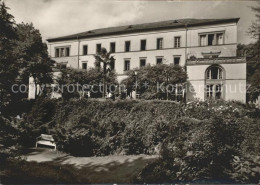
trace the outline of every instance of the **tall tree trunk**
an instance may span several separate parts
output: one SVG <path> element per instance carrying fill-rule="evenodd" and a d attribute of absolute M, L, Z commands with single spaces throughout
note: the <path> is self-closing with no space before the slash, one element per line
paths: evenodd
<path fill-rule="evenodd" d="M 34 80 L 35 88 L 35 100 L 37 97 L 37 84 Z"/>
<path fill-rule="evenodd" d="M 104 61 L 103 66 L 103 97 L 104 99 L 107 91 L 106 84 L 106 69 L 107 65 Z"/>

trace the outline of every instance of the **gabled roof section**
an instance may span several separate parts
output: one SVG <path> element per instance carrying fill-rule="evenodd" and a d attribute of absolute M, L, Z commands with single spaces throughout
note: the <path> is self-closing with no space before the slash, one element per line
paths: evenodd
<path fill-rule="evenodd" d="M 226 23 L 237 23 L 239 20 L 239 18 L 228 18 L 224 19 L 186 19 L 172 20 L 164 21 L 149 23 L 130 25 L 122 26 L 105 28 L 97 29 L 66 36 L 59 37 L 47 39 L 48 42 L 52 42 L 70 40 L 85 38 L 89 38 L 94 37 L 111 35 L 122 34 L 139 32 L 148 31 L 152 31 L 166 29 L 178 28 L 193 27 L 197 26 L 210 25 Z"/>

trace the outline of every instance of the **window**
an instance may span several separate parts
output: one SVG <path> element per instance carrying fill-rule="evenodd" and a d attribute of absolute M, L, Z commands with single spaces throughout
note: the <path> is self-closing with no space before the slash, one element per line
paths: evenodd
<path fill-rule="evenodd" d="M 146 40 L 141 40 L 141 51 L 147 50 L 146 49 Z"/>
<path fill-rule="evenodd" d="M 129 52 L 130 50 L 130 41 L 125 41 L 125 52 Z"/>
<path fill-rule="evenodd" d="M 57 63 L 56 65 L 57 69 L 66 69 L 67 67 L 67 63 L 61 62 L 63 63 Z"/>
<path fill-rule="evenodd" d="M 82 62 L 82 69 L 87 70 L 87 62 Z"/>
<path fill-rule="evenodd" d="M 58 47 L 60 48 L 55 48 L 55 57 L 65 57 L 70 56 L 70 47 Z"/>
<path fill-rule="evenodd" d="M 174 65 L 179 65 L 180 63 L 180 56 L 174 56 Z"/>
<path fill-rule="evenodd" d="M 206 79 L 222 79 L 223 77 L 223 72 L 221 68 L 217 66 L 213 66 L 209 68 L 206 73 Z"/>
<path fill-rule="evenodd" d="M 206 95 L 208 99 L 212 99 L 213 97 L 213 89 L 214 85 L 207 85 L 206 88 Z"/>
<path fill-rule="evenodd" d="M 88 55 L 88 47 L 89 46 L 85 45 L 83 47 L 83 55 Z"/>
<path fill-rule="evenodd" d="M 115 61 L 111 61 L 110 64 L 110 68 L 112 72 L 115 68 Z"/>
<path fill-rule="evenodd" d="M 217 33 L 217 45 L 221 45 L 224 44 L 223 33 L 219 33 L 218 35 Z"/>
<path fill-rule="evenodd" d="M 216 35 L 212 34 L 209 34 L 208 37 L 208 44 L 209 46 L 214 45 L 215 45 L 214 42 L 214 36 Z"/>
<path fill-rule="evenodd" d="M 157 41 L 157 49 L 162 49 L 163 47 L 163 38 L 158 38 Z"/>
<path fill-rule="evenodd" d="M 211 65 L 206 71 L 206 98 L 211 99 L 222 99 L 224 96 L 223 85 L 225 80 L 224 79 L 224 73 L 222 68 L 218 65 Z"/>
<path fill-rule="evenodd" d="M 111 42 L 110 45 L 110 51 L 111 53 L 115 53 L 116 49 L 116 45 L 115 42 Z"/>
<path fill-rule="evenodd" d="M 163 57 L 157 57 L 156 60 L 156 64 L 162 64 L 163 62 Z"/>
<path fill-rule="evenodd" d="M 223 98 L 223 95 L 222 86 L 223 85 L 219 84 L 216 85 L 210 84 L 206 86 L 206 98 L 209 99 L 219 99 Z"/>
<path fill-rule="evenodd" d="M 55 51 L 55 57 L 59 57 L 60 55 L 59 54 L 59 50 L 60 52 L 59 48 L 56 48 Z"/>
<path fill-rule="evenodd" d="M 146 59 L 145 58 L 141 58 L 140 61 L 140 67 L 142 67 L 146 66 Z"/>
<path fill-rule="evenodd" d="M 221 99 L 222 95 L 222 86 L 223 85 L 220 84 L 216 85 L 215 89 L 216 87 L 215 92 L 215 99 Z"/>
<path fill-rule="evenodd" d="M 65 55 L 65 48 L 60 48 L 60 57 L 64 57 Z"/>
<path fill-rule="evenodd" d="M 131 60 L 127 59 L 124 61 L 124 71 L 126 71 L 130 70 L 130 61 Z"/>
<path fill-rule="evenodd" d="M 209 33 L 200 35 L 200 39 L 199 43 L 200 41 L 200 46 L 205 46 L 220 45 L 224 44 L 224 32 L 218 32 L 216 33 Z"/>
<path fill-rule="evenodd" d="M 101 50 L 101 44 L 96 44 L 96 52 L 100 52 Z"/>
<path fill-rule="evenodd" d="M 177 36 L 179 37 L 174 37 L 174 48 L 179 48 L 180 46 L 181 37 Z"/>
<path fill-rule="evenodd" d="M 206 46 L 206 35 L 200 35 L 200 46 Z"/>

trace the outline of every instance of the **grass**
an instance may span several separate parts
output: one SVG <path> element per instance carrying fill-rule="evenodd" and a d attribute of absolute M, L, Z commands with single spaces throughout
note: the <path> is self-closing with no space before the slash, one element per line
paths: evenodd
<path fill-rule="evenodd" d="M 2 184 L 59 184 L 64 183 L 68 184 L 71 183 L 75 184 L 88 183 L 132 183 L 134 178 L 147 164 L 156 158 L 142 155 L 138 156 L 135 155 L 131 156 L 116 156 L 94 157 L 75 157 L 62 153 L 51 151 L 31 150 L 27 156 L 27 160 L 36 160 L 39 162 L 13 159 L 0 166 L 1 170 L 0 177 Z"/>

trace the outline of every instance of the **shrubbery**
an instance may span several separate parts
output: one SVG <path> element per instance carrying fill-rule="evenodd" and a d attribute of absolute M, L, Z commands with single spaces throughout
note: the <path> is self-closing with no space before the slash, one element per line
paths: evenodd
<path fill-rule="evenodd" d="M 252 108 L 246 108 L 243 104 L 228 102 L 203 102 L 199 103 L 195 102 L 185 106 L 185 112 L 186 116 L 193 117 L 194 121 L 190 123 L 186 121 L 182 124 L 183 129 L 179 132 L 175 128 L 175 138 L 170 136 L 164 142 L 163 149 L 159 159 L 153 163 L 146 166 L 136 178 L 135 182 L 157 183 L 168 182 L 176 182 L 223 183 L 238 182 L 257 183 L 260 174 L 259 151 L 259 137 L 255 136 L 260 134 L 258 127 L 259 110 Z"/>
<path fill-rule="evenodd" d="M 19 137 L 14 141 L 22 145 L 28 144 L 28 140 L 34 146 L 36 137 L 41 133 L 52 134 L 57 142 L 58 149 L 76 156 L 98 156 L 114 154 L 156 154 L 158 148 L 162 148 L 160 158 L 156 161 L 146 166 L 133 182 L 159 183 L 164 182 L 193 182 L 197 180 L 204 180 L 213 179 L 217 181 L 233 179 L 238 182 L 256 182 L 259 175 L 259 155 L 260 151 L 259 110 L 236 102 L 194 102 L 186 104 L 164 101 L 108 101 L 86 100 L 71 99 L 66 101 L 60 100 L 39 100 L 29 112 L 18 121 L 8 120 L 14 124 L 4 124 L 11 126 Z"/>

